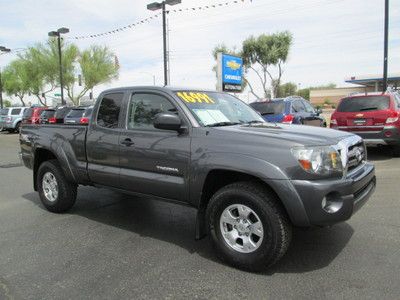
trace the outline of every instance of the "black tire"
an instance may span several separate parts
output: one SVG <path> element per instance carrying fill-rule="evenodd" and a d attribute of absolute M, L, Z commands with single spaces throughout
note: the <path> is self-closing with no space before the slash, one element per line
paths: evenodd
<path fill-rule="evenodd" d="M 394 157 L 400 157 L 400 145 L 394 145 L 396 146 L 392 146 L 392 152 Z"/>
<path fill-rule="evenodd" d="M 40 165 L 37 174 L 37 186 L 39 194 L 41 201 L 46 208 L 48 210 L 55 213 L 60 213 L 68 211 L 74 204 L 76 200 L 77 194 L 77 185 L 68 181 L 65 176 L 63 171 L 60 166 L 57 160 L 50 160 L 45 162 Z M 58 194 L 52 202 L 46 197 L 45 192 L 43 185 L 43 176 L 48 173 L 53 175 L 56 181 Z"/>
<path fill-rule="evenodd" d="M 238 182 L 226 186 L 217 191 L 211 199 L 207 208 L 206 217 L 208 224 L 209 235 L 219 258 L 232 265 L 241 269 L 258 272 L 266 269 L 279 261 L 286 252 L 290 244 L 292 233 L 292 226 L 284 210 L 275 194 L 260 184 L 251 182 Z M 263 225 L 264 232 L 264 236 L 259 246 L 255 251 L 248 253 L 242 253 L 234 249 L 227 243 L 222 235 L 220 224 L 221 215 L 225 209 L 234 204 L 244 204 L 255 212 Z"/>
<path fill-rule="evenodd" d="M 15 131 L 17 133 L 19 133 L 20 132 L 21 122 L 19 122 L 16 124 Z"/>

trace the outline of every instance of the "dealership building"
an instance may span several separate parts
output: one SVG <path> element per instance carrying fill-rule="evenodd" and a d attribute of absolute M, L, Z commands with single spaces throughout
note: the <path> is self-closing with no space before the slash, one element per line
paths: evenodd
<path fill-rule="evenodd" d="M 337 105 L 338 101 L 342 98 L 353 94 L 371 92 L 377 92 L 382 91 L 383 82 L 383 78 L 378 75 L 368 75 L 364 76 L 353 76 L 345 79 L 345 83 L 354 84 L 354 87 L 347 87 L 327 89 L 313 90 L 310 91 L 310 102 L 314 105 L 322 105 L 326 103 Z M 400 73 L 395 74 L 390 74 L 388 77 L 388 86 L 391 86 L 395 88 L 400 88 Z"/>

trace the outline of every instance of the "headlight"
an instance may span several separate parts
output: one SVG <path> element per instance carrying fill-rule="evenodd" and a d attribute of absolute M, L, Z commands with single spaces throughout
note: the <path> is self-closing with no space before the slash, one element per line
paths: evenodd
<path fill-rule="evenodd" d="M 336 173 L 342 173 L 343 169 L 341 160 L 339 152 L 331 146 L 318 146 L 314 147 L 297 147 L 292 149 L 292 153 L 299 163 L 302 168 L 307 172 L 314 174 L 323 175 L 330 175 Z"/>

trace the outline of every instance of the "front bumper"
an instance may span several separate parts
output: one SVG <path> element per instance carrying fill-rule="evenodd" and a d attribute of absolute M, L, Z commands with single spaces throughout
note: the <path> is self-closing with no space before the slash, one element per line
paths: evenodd
<path fill-rule="evenodd" d="M 299 180 L 293 180 L 291 181 L 300 199 L 302 200 L 305 212 L 308 218 L 309 225 L 324 226 L 330 225 L 347 220 L 359 209 L 363 206 L 374 192 L 376 183 L 375 171 L 374 166 L 367 162 L 362 165 L 348 174 L 345 179 L 313 181 Z M 333 203 L 332 210 L 330 211 L 323 207 L 327 203 Z"/>

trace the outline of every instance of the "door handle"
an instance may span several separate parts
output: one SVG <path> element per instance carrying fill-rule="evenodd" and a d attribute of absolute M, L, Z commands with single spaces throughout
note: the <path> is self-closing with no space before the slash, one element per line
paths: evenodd
<path fill-rule="evenodd" d="M 124 139 L 121 143 L 122 144 L 128 147 L 134 144 L 134 142 L 129 138 Z"/>

